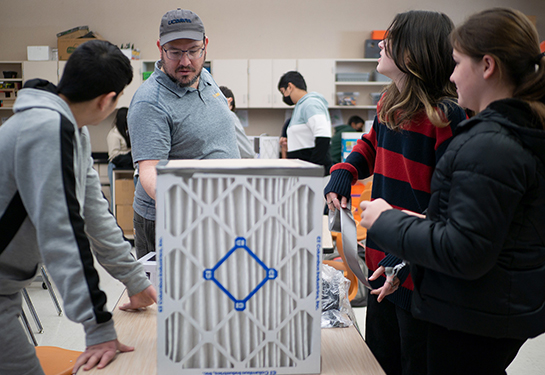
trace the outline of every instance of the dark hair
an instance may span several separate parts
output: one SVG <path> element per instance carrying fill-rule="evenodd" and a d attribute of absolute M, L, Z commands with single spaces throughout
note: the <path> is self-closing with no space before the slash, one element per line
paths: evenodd
<path fill-rule="evenodd" d="M 307 90 L 307 86 L 305 81 L 303 77 L 299 72 L 295 71 L 290 71 L 286 73 L 280 78 L 278 85 L 278 89 L 283 88 L 287 88 L 289 82 L 290 83 L 291 82 L 294 86 L 300 89 L 305 91 Z"/>
<path fill-rule="evenodd" d="M 449 80 L 455 65 L 452 56 L 452 48 L 449 37 L 450 32 L 454 29 L 454 24 L 447 15 L 438 12 L 415 10 L 397 14 L 388 29 L 385 41 L 385 53 L 392 58 L 399 70 L 406 75 L 401 93 L 394 83 L 387 86 L 378 114 L 380 121 L 392 129 L 397 130 L 423 111 L 429 119 L 433 125 L 440 127 L 448 126 L 448 122 L 444 114 L 446 110 L 445 99 L 454 101 L 456 97 L 456 86 Z"/>
<path fill-rule="evenodd" d="M 116 115 L 115 125 L 120 134 L 122 135 L 126 142 L 128 148 L 132 147 L 131 146 L 131 145 L 127 120 L 128 107 L 122 107 L 117 110 Z"/>
<path fill-rule="evenodd" d="M 132 81 L 133 75 L 130 60 L 114 45 L 106 41 L 98 40 L 93 40 L 84 43 L 77 48 L 71 55 L 67 62 L 61 79 L 58 85 L 58 93 L 66 96 L 68 100 L 75 103 L 89 101 L 101 95 L 114 92 L 118 95 Z"/>
<path fill-rule="evenodd" d="M 220 90 L 226 98 L 232 98 L 232 102 L 231 103 L 232 107 L 232 111 L 235 111 L 236 107 L 234 94 L 233 94 L 232 90 L 231 90 L 225 86 L 220 86 L 219 88 Z"/>
<path fill-rule="evenodd" d="M 487 55 L 492 57 L 498 67 L 501 77 L 506 79 L 515 86 L 513 97 L 527 102 L 545 127 L 545 58 L 540 55 L 540 50 L 538 33 L 533 25 L 525 15 L 519 11 L 506 8 L 493 8 L 473 15 L 463 24 L 454 30 L 451 36 L 451 40 L 454 48 L 478 61 Z"/>
<path fill-rule="evenodd" d="M 357 123 L 355 124 L 361 123 L 365 123 L 365 121 L 360 117 L 356 115 L 349 117 L 348 123 L 349 125 L 353 123 Z"/>

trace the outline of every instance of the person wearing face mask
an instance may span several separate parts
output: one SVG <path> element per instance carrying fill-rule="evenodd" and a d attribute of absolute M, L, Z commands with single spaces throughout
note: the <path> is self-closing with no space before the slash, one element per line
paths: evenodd
<path fill-rule="evenodd" d="M 131 102 L 128 114 L 128 121 L 133 160 L 138 165 L 139 177 L 135 192 L 134 209 L 135 247 L 138 258 L 155 250 L 155 206 L 156 164 L 161 160 L 184 159 L 225 159 L 240 158 L 235 131 L 235 125 L 225 97 L 208 71 L 203 68 L 206 58 L 208 39 L 205 35 L 205 28 L 199 16 L 192 11 L 179 8 L 168 12 L 162 17 L 157 44 L 161 59 L 156 62 L 154 73 L 138 88 Z"/>
<path fill-rule="evenodd" d="M 301 74 L 295 71 L 289 71 L 282 76 L 278 84 L 278 88 L 283 97 L 284 103 L 295 106 L 290 122 L 287 128 L 287 158 L 304 160 L 316 164 L 324 166 L 324 175 L 329 175 L 329 170 L 332 164 L 329 150 L 332 133 L 331 128 L 331 122 L 328 110 L 328 104 L 326 100 L 321 94 L 314 92 L 307 92 L 306 82 Z"/>

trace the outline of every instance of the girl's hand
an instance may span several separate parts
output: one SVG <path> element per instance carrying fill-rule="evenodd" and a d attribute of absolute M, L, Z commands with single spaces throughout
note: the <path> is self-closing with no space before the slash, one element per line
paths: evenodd
<path fill-rule="evenodd" d="M 383 286 L 377 289 L 371 290 L 371 294 L 378 295 L 377 301 L 380 303 L 386 296 L 395 292 L 399 287 L 400 281 L 397 277 L 393 276 L 387 276 L 386 281 Z M 373 274 L 368 280 L 375 280 L 381 275 L 385 272 L 384 266 L 380 266 Z"/>
<path fill-rule="evenodd" d="M 360 207 L 362 210 L 361 215 L 362 221 L 361 219 L 360 225 L 368 229 L 372 226 L 381 213 L 385 211 L 394 208 L 389 204 L 382 198 L 377 199 L 372 201 L 361 201 Z"/>
<path fill-rule="evenodd" d="M 348 204 L 348 201 L 346 197 L 340 197 L 338 194 L 331 192 L 326 195 L 326 200 L 329 210 L 333 211 L 336 209 L 346 208 Z"/>

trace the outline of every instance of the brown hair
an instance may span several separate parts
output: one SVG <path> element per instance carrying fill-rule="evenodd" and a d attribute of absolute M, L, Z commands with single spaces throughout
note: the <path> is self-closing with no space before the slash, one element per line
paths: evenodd
<path fill-rule="evenodd" d="M 390 84 L 385 91 L 378 114 L 379 120 L 391 129 L 398 130 L 405 124 L 410 122 L 416 116 L 424 112 L 434 126 L 441 127 L 447 127 L 449 123 L 444 114 L 446 110 L 446 101 L 455 102 L 456 94 L 455 85 L 449 80 L 454 68 L 454 62 L 452 58 L 452 48 L 449 38 L 450 32 L 454 29 L 454 25 L 448 16 L 442 13 L 429 11 L 410 11 L 396 15 L 388 29 L 385 42 L 386 54 L 392 58 L 399 70 L 405 74 L 405 83 L 401 92 L 394 83 Z"/>
<path fill-rule="evenodd" d="M 473 15 L 463 24 L 454 30 L 450 38 L 455 49 L 479 61 L 486 55 L 491 56 L 498 67 L 501 77 L 507 80 L 515 86 L 513 97 L 527 102 L 545 127 L 545 58 L 540 52 L 538 33 L 534 26 L 524 14 L 517 10 L 506 8 L 493 8 Z"/>

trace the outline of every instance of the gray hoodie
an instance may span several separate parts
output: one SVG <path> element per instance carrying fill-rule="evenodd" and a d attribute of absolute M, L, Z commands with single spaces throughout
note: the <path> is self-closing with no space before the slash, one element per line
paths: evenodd
<path fill-rule="evenodd" d="M 98 275 L 94 267 L 91 249 L 99 262 L 111 275 L 127 286 L 129 295 L 139 293 L 150 285 L 141 266 L 130 253 L 131 247 L 124 239 L 115 219 L 108 210 L 108 204 L 102 194 L 98 175 L 92 166 L 90 139 L 87 128 L 78 129 L 75 119 L 68 106 L 55 92 L 55 87 L 45 81 L 34 81 L 34 88 L 22 88 L 14 105 L 14 115 L 0 127 L 0 244 L 0 295 L 13 295 L 29 284 L 34 278 L 41 262 L 45 264 L 63 298 L 66 317 L 84 325 L 87 346 L 115 339 L 116 335 L 110 313 L 105 310 L 106 296 L 99 288 Z"/>

